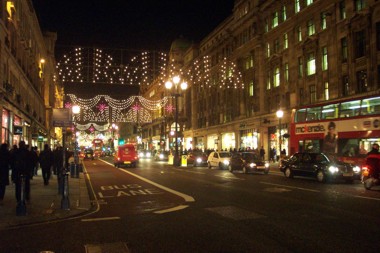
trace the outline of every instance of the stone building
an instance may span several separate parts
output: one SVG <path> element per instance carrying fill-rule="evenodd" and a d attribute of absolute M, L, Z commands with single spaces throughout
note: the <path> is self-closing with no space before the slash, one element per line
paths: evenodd
<path fill-rule="evenodd" d="M 236 0 L 232 14 L 207 35 L 200 43 L 191 45 L 183 51 L 183 59 L 173 59 L 181 69 L 182 77 L 187 79 L 191 88 L 186 91 L 181 117 L 182 148 L 220 149 L 259 148 L 263 146 L 268 154 L 271 147 L 280 148 L 280 137 L 288 133 L 293 108 L 324 102 L 332 102 L 355 97 L 378 94 L 380 85 L 380 62 L 379 58 L 380 42 L 380 2 L 372 0 Z M 295 150 L 288 150 L 288 138 L 282 138 L 282 146 L 289 154 Z M 280 120 L 275 113 L 280 109 L 285 113 Z M 162 81 L 155 85 L 162 85 Z M 149 129 L 150 125 L 144 127 Z"/>
<path fill-rule="evenodd" d="M 63 87 L 57 79 L 54 54 L 56 37 L 56 33 L 42 33 L 31 0 L 0 0 L 0 114 L 1 130 L 0 143 L 8 142 L 11 146 L 23 140 L 29 145 L 42 147 L 46 143 L 52 145 L 61 136 L 61 132 L 52 126 L 52 108 L 63 107 Z"/>

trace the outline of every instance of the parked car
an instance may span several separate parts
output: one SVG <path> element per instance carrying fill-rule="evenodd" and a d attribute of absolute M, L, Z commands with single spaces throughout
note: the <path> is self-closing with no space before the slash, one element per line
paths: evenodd
<path fill-rule="evenodd" d="M 137 152 L 135 145 L 131 144 L 123 144 L 125 145 L 118 146 L 118 148 L 115 154 L 114 159 L 114 163 L 115 167 L 127 166 L 132 167 L 137 167 L 137 165 L 139 160 Z"/>
<path fill-rule="evenodd" d="M 94 153 L 92 149 L 85 149 L 83 153 L 84 153 L 84 159 L 89 159 L 93 160 L 94 158 Z"/>
<path fill-rule="evenodd" d="M 293 155 L 288 159 L 283 161 L 282 162 L 280 169 L 284 174 L 288 178 L 292 178 L 295 176 L 300 176 L 311 177 L 315 178 L 320 182 L 332 181 L 333 180 L 342 179 L 348 182 L 352 182 L 356 179 L 360 179 L 361 170 L 359 166 L 357 166 L 339 161 L 333 156 L 327 155 L 323 153 L 318 153 L 300 152 Z"/>
<path fill-rule="evenodd" d="M 188 153 L 187 158 L 187 164 L 189 165 L 193 165 L 194 167 L 199 166 L 207 166 L 207 161 L 208 157 L 207 154 L 201 151 L 192 151 Z"/>
<path fill-rule="evenodd" d="M 215 167 L 217 167 L 221 169 L 228 168 L 230 161 L 231 157 L 231 153 L 226 151 L 220 151 L 222 152 L 214 151 L 210 153 L 209 157 L 208 155 L 207 165 L 208 163 L 208 168 Z"/>
<path fill-rule="evenodd" d="M 229 171 L 232 172 L 235 170 L 241 170 L 245 173 L 252 172 L 263 172 L 264 174 L 268 174 L 270 169 L 270 166 L 268 161 L 266 161 L 262 160 L 260 156 L 257 154 L 253 152 L 243 152 L 239 153 L 234 153 L 231 158 L 230 163 L 228 167 Z"/>
<path fill-rule="evenodd" d="M 151 159 L 152 157 L 152 152 L 149 150 L 139 150 L 139 158 L 142 159 Z"/>
<path fill-rule="evenodd" d="M 157 161 L 168 161 L 169 153 L 169 151 L 164 151 L 160 150 L 162 151 L 157 151 L 157 152 L 154 157 L 154 160 Z"/>

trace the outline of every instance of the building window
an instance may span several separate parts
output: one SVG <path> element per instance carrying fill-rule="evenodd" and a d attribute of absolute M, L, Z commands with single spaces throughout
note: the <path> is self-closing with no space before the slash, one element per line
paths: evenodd
<path fill-rule="evenodd" d="M 253 81 L 250 81 L 249 88 L 249 95 L 250 97 L 254 96 L 254 85 Z"/>
<path fill-rule="evenodd" d="M 269 70 L 267 73 L 267 90 L 270 90 L 271 88 L 271 73 Z"/>
<path fill-rule="evenodd" d="M 271 53 L 270 49 L 270 45 L 268 42 L 266 46 L 267 57 L 270 57 Z"/>
<path fill-rule="evenodd" d="M 284 4 L 282 7 L 282 19 L 284 22 L 287 18 L 286 7 Z"/>
<path fill-rule="evenodd" d="M 280 85 L 280 68 L 278 67 L 276 67 L 274 71 L 274 78 L 273 76 L 274 83 L 274 87 L 279 87 Z"/>
<path fill-rule="evenodd" d="M 288 47 L 288 36 L 286 32 L 283 36 L 284 42 L 284 49 L 287 49 Z"/>
<path fill-rule="evenodd" d="M 279 22 L 278 17 L 278 13 L 277 11 L 273 13 L 272 20 L 272 28 L 274 28 L 278 26 L 278 20 Z"/>
<path fill-rule="evenodd" d="M 300 0 L 295 0 L 295 13 L 301 12 L 300 11 Z"/>
<path fill-rule="evenodd" d="M 322 50 L 322 70 L 325 71 L 328 69 L 328 52 L 327 47 L 323 47 Z"/>
<path fill-rule="evenodd" d="M 312 4 L 313 2 L 313 0 L 306 0 L 306 5 L 308 6 Z"/>
<path fill-rule="evenodd" d="M 366 3 L 365 0 L 355 0 L 354 5 L 355 3 L 355 11 L 360 11 L 366 7 Z"/>
<path fill-rule="evenodd" d="M 287 63 L 285 63 L 284 68 L 284 73 L 285 81 L 288 82 L 289 80 L 289 64 Z"/>
<path fill-rule="evenodd" d="M 315 28 L 313 20 L 309 20 L 307 23 L 307 30 L 308 36 L 312 36 L 311 35 L 315 34 Z"/>
<path fill-rule="evenodd" d="M 298 42 L 301 42 L 302 40 L 302 29 L 299 25 L 297 28 L 297 38 Z"/>
<path fill-rule="evenodd" d="M 326 82 L 324 84 L 324 98 L 325 100 L 329 100 L 329 84 L 330 83 Z"/>
<path fill-rule="evenodd" d="M 267 32 L 269 31 L 269 26 L 268 21 L 269 20 L 265 19 L 265 28 L 264 28 L 266 33 Z"/>
<path fill-rule="evenodd" d="M 339 4 L 339 14 L 340 20 L 346 19 L 346 14 L 345 1 L 343 0 L 344 1 L 340 1 Z"/>
<path fill-rule="evenodd" d="M 358 91 L 359 93 L 364 92 L 370 91 L 369 90 L 367 79 L 367 74 L 365 70 L 361 70 L 363 71 L 358 71 L 356 77 L 357 75 L 357 79 Z"/>
<path fill-rule="evenodd" d="M 326 12 L 322 12 L 324 13 L 321 13 L 321 30 L 325 30 L 327 27 L 327 21 Z"/>
<path fill-rule="evenodd" d="M 311 85 L 310 88 L 310 101 L 311 103 L 315 103 L 317 100 L 317 96 L 316 87 L 315 85 Z"/>
<path fill-rule="evenodd" d="M 343 94 L 341 95 L 345 96 L 349 95 L 349 80 L 348 76 L 343 76 L 342 78 L 342 82 Z"/>
<path fill-rule="evenodd" d="M 359 58 L 365 56 L 365 51 L 366 43 L 365 32 L 364 30 L 360 30 L 362 31 L 355 32 L 354 36 L 355 44 L 355 58 Z"/>
<path fill-rule="evenodd" d="M 303 61 L 302 57 L 299 57 L 298 60 L 298 77 L 301 78 L 303 77 Z"/>
<path fill-rule="evenodd" d="M 316 64 L 315 57 L 314 53 L 310 53 L 308 56 L 307 63 L 307 74 L 308 76 L 312 75 L 316 73 Z"/>
<path fill-rule="evenodd" d="M 278 53 L 280 49 L 280 46 L 279 39 L 275 39 L 274 44 L 274 53 Z"/>
<path fill-rule="evenodd" d="M 342 62 L 347 62 L 348 56 L 348 51 L 347 38 L 345 37 L 344 36 L 341 40 L 341 52 Z"/>

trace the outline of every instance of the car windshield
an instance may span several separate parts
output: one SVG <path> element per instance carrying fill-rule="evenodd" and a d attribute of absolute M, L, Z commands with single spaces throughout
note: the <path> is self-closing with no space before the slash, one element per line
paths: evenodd
<path fill-rule="evenodd" d="M 219 156 L 223 158 L 230 157 L 231 157 L 231 153 L 227 152 L 223 152 L 219 153 L 221 155 Z"/>
<path fill-rule="evenodd" d="M 257 161 L 261 160 L 261 158 L 255 154 L 253 153 L 247 153 L 243 156 L 247 159 L 247 158 L 251 160 Z"/>

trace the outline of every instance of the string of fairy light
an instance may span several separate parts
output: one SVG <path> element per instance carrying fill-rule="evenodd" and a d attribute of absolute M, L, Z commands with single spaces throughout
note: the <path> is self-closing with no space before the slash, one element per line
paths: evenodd
<path fill-rule="evenodd" d="M 141 96 L 132 96 L 127 99 L 118 100 L 113 98 L 108 95 L 98 95 L 90 99 L 79 98 L 73 94 L 68 94 L 69 101 L 65 102 L 64 108 L 70 108 L 74 105 L 78 105 L 81 109 L 80 114 L 74 115 L 76 121 L 106 122 L 110 120 L 113 122 L 128 122 L 147 123 L 152 121 L 152 111 L 159 110 L 167 105 L 169 98 L 165 97 L 159 100 L 149 100 Z"/>
<path fill-rule="evenodd" d="M 60 78 L 64 82 L 83 82 L 90 81 L 94 83 L 127 84 L 125 85 L 144 85 L 148 86 L 154 83 L 163 84 L 171 76 L 175 73 L 186 76 L 192 85 L 198 85 L 203 88 L 211 88 L 216 87 L 220 89 L 225 88 L 240 88 L 244 89 L 244 84 L 241 73 L 238 68 L 235 62 L 231 61 L 227 58 L 223 59 L 216 64 L 211 65 L 211 57 L 207 55 L 199 57 L 190 64 L 186 69 L 185 74 L 174 61 L 168 63 L 168 55 L 163 52 L 141 52 L 130 59 L 126 64 L 120 63 L 104 50 L 100 49 L 94 49 L 90 52 L 84 53 L 85 48 L 75 48 L 72 52 L 63 56 L 63 60 L 57 63 L 57 67 Z"/>

